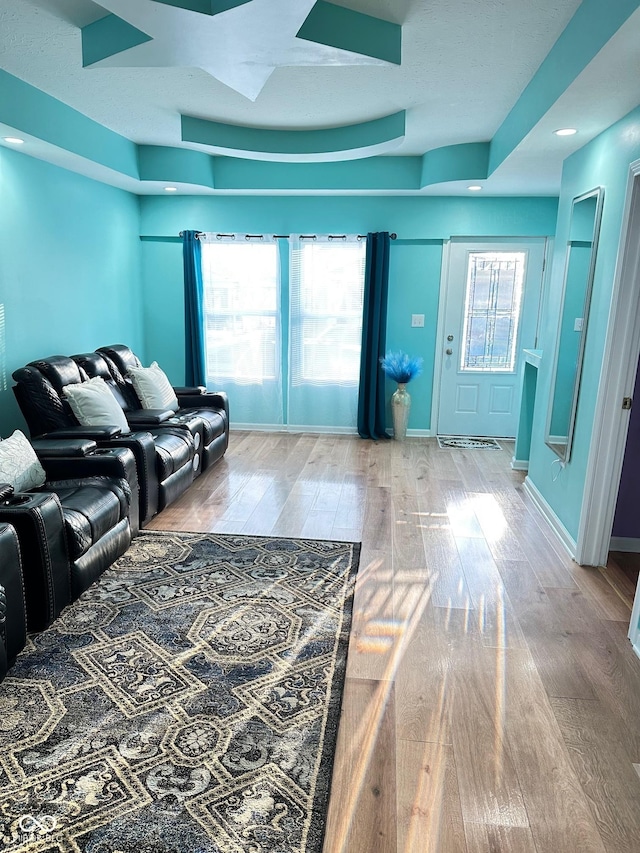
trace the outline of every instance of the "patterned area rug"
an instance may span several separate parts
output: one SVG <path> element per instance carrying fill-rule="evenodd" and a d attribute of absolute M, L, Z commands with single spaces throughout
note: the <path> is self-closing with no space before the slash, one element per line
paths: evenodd
<path fill-rule="evenodd" d="M 32 637 L 0 689 L 0 850 L 55 853 L 321 853 L 343 683 L 359 544 L 200 534 L 141 533 L 127 553 L 47 630 Z"/>
<path fill-rule="evenodd" d="M 484 449 L 501 449 L 500 445 L 494 438 L 450 436 L 442 436 L 438 435 L 437 439 L 440 448 Z"/>

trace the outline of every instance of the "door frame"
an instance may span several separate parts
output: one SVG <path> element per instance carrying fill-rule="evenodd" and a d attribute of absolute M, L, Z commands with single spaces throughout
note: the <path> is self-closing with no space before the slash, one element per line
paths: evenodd
<path fill-rule="evenodd" d="M 608 554 L 628 432 L 630 411 L 622 409 L 623 396 L 632 397 L 640 353 L 640 289 L 636 286 L 640 274 L 640 159 L 630 164 L 606 339 L 595 411 L 574 560 L 582 565 L 605 565 Z M 640 613 L 640 599 L 637 594 L 631 624 L 637 626 Z M 628 636 L 637 638 L 637 632 L 630 627 Z"/>
<path fill-rule="evenodd" d="M 451 253 L 451 238 L 443 241 L 441 269 L 438 305 L 438 312 L 436 330 L 436 348 L 434 362 L 434 373 L 432 387 L 431 420 L 429 434 L 436 437 L 438 420 L 443 356 L 443 348 L 440 343 L 444 334 L 445 323 L 446 297 L 447 284 L 449 273 Z"/>
<path fill-rule="evenodd" d="M 441 383 L 443 356 L 443 347 L 440 342 L 444 339 L 447 301 L 447 284 L 450 270 L 452 246 L 453 242 L 473 242 L 500 243 L 501 241 L 520 240 L 524 242 L 539 240 L 544 241 L 543 252 L 543 263 L 540 295 L 536 325 L 536 340 L 539 335 L 542 310 L 546 294 L 549 246 L 549 238 L 545 236 L 533 235 L 526 236 L 518 235 L 505 235 L 472 237 L 464 235 L 453 235 L 443 241 L 436 335 L 436 348 L 434 362 L 434 374 L 432 386 L 431 417 L 429 436 L 436 436 L 439 416 Z"/>

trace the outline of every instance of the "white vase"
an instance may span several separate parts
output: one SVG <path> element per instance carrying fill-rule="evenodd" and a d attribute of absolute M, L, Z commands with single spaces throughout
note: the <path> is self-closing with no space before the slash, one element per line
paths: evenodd
<path fill-rule="evenodd" d="M 405 440 L 407 429 L 411 402 L 411 398 L 406 389 L 406 383 L 398 383 L 398 387 L 393 393 L 391 397 L 391 404 L 394 438 L 400 441 Z"/>

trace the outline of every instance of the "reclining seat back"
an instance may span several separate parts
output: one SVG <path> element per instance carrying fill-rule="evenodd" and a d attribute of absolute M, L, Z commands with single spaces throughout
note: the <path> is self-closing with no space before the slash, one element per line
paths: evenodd
<path fill-rule="evenodd" d="M 140 360 L 128 346 L 120 344 L 114 344 L 109 346 L 98 348 L 98 351 L 109 358 L 117 368 L 123 376 L 127 375 L 131 367 L 141 367 L 142 364 Z"/>
<path fill-rule="evenodd" d="M 31 362 L 26 366 L 15 371 L 13 377 L 17 384 L 13 388 L 18 403 L 28 425 L 32 438 L 56 430 L 76 427 L 78 423 L 63 393 L 64 386 L 83 381 L 83 377 L 77 364 L 71 359 L 64 356 L 52 356 L 48 358 Z"/>
<path fill-rule="evenodd" d="M 196 388 L 175 389 L 180 408 L 176 411 L 176 418 L 183 423 L 189 423 L 196 417 L 202 422 L 202 471 L 223 457 L 228 445 L 229 423 L 228 399 L 225 394 L 220 392 L 211 394 L 204 393 L 204 389 Z M 131 367 L 142 367 L 141 361 L 127 345 L 115 344 L 99 348 L 98 350 L 122 377 L 126 377 Z M 133 391 L 130 379 L 123 379 L 128 388 Z M 141 405 L 136 396 L 137 406 Z"/>
<path fill-rule="evenodd" d="M 63 392 L 65 386 L 86 381 L 86 372 L 71 358 L 58 355 L 30 362 L 27 366 L 17 369 L 12 375 L 17 384 L 13 386 L 13 391 L 29 429 L 32 438 L 53 433 L 61 439 L 70 438 L 91 437 L 102 447 L 126 447 L 132 450 L 135 458 L 139 485 L 139 526 L 143 526 L 157 513 L 159 501 L 159 486 L 155 462 L 156 451 L 151 436 L 145 432 L 136 432 L 125 435 L 110 436 L 103 428 L 80 427 Z"/>
<path fill-rule="evenodd" d="M 105 355 L 98 352 L 73 355 L 73 360 L 87 377 L 101 377 L 109 387 L 125 414 L 139 408 L 139 403 L 131 383 L 126 381 L 114 362 Z"/>

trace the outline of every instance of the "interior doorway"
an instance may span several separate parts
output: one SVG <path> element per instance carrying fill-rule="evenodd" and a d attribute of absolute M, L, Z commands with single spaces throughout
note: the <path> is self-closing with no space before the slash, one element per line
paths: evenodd
<path fill-rule="evenodd" d="M 592 440 L 586 474 L 584 496 L 576 547 L 575 560 L 582 565 L 607 566 L 612 534 L 622 479 L 623 465 L 627 448 L 635 450 L 635 442 L 628 443 L 628 437 L 632 411 L 626 401 L 633 398 L 640 355 L 640 290 L 637 286 L 640 269 L 640 159 L 631 164 L 630 168 L 617 263 L 612 294 L 610 317 L 594 419 Z M 637 586 L 628 634 L 636 652 L 640 655 L 640 597 Z M 636 411 L 640 406 L 640 400 L 635 401 Z"/>
<path fill-rule="evenodd" d="M 603 573 L 610 584 L 629 610 L 630 620 L 640 574 L 640 515 L 637 511 L 638 503 L 638 484 L 640 480 L 640 371 L 637 371 L 633 396 L 636 404 L 631 411 L 611 537 L 609 551 Z"/>

